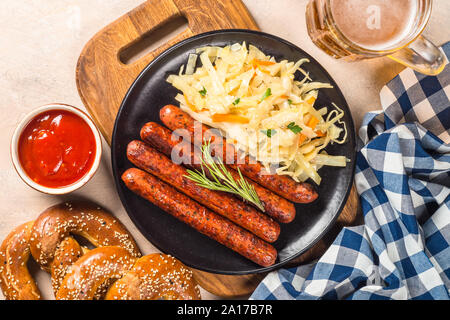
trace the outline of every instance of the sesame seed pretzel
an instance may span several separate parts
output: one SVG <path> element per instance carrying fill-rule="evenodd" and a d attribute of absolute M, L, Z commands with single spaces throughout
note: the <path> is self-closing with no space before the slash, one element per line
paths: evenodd
<path fill-rule="evenodd" d="M 0 287 L 8 300 L 36 300 L 41 299 L 41 294 L 27 267 L 27 262 L 31 254 L 44 270 L 51 273 L 51 278 L 53 290 L 55 295 L 70 266 L 89 250 L 81 247 L 71 234 L 77 234 L 85 238 L 95 246 L 104 246 L 109 244 L 121 247 L 128 251 L 133 257 L 140 257 L 140 252 L 132 236 L 118 220 L 98 206 L 85 202 L 77 202 L 75 203 L 62 203 L 49 208 L 39 215 L 37 219 L 19 226 L 9 234 L 0 247 Z"/>
<path fill-rule="evenodd" d="M 27 265 L 30 256 L 29 243 L 33 222 L 31 221 L 15 228 L 5 239 L 0 247 L 0 287 L 7 300 L 38 300 L 42 297 L 36 284 L 28 270 Z"/>
<path fill-rule="evenodd" d="M 201 298 L 199 289 L 193 277 L 192 271 L 184 266 L 180 261 L 169 255 L 154 253 L 138 259 L 131 270 L 130 270 L 120 279 L 115 282 L 108 290 L 105 299 L 108 300 L 156 300 L 160 299 L 165 300 L 197 300 Z"/>
<path fill-rule="evenodd" d="M 71 237 L 66 237 L 60 244 L 56 250 L 53 261 L 51 264 L 50 274 L 51 272 L 51 280 L 53 291 L 55 295 L 58 291 L 61 283 L 65 276 L 67 272 L 69 267 L 75 262 L 85 253 L 89 251 L 88 249 L 81 247 L 75 239 Z"/>
<path fill-rule="evenodd" d="M 41 299 L 41 294 L 34 280 L 28 270 L 27 265 L 30 255 L 29 244 L 34 220 L 19 226 L 12 231 L 3 242 L 0 248 L 0 286 L 7 300 L 37 300 Z M 69 266 L 79 258 L 80 258 L 84 251 L 76 241 L 71 236 L 62 241 L 55 254 L 55 259 L 51 266 L 51 278 L 53 290 L 56 294 Z"/>
<path fill-rule="evenodd" d="M 9 234 L 0 247 L 0 286 L 6 298 L 12 300 L 41 300 L 41 294 L 27 267 L 30 254 L 39 263 L 44 270 L 51 273 L 52 288 L 57 299 L 156 299 L 200 299 L 200 293 L 190 270 L 180 262 L 169 255 L 153 254 L 142 257 L 133 238 L 119 221 L 97 206 L 84 202 L 59 204 L 45 210 L 37 219 L 19 226 Z M 82 247 L 70 234 L 76 234 L 85 238 L 98 248 L 92 250 Z"/>
<path fill-rule="evenodd" d="M 77 202 L 75 203 L 62 203 L 51 207 L 46 210 L 38 217 L 33 225 L 30 241 L 30 248 L 32 256 L 40 265 L 45 270 L 49 271 L 56 251 L 62 241 L 71 234 L 79 235 L 83 237 L 96 247 L 109 246 L 118 246 L 126 249 L 133 257 L 140 257 L 140 252 L 132 236 L 122 224 L 110 214 L 94 204 L 85 202 Z"/>
<path fill-rule="evenodd" d="M 200 299 L 200 293 L 190 270 L 180 262 L 169 255 L 159 254 L 151 254 L 137 259 L 129 254 L 125 249 L 119 247 L 107 246 L 97 248 L 84 255 L 71 266 L 56 296 L 57 300 L 85 300 L 98 299 L 103 297 L 107 300 L 154 300 L 158 299 L 171 300 L 182 299 L 187 300 Z"/>

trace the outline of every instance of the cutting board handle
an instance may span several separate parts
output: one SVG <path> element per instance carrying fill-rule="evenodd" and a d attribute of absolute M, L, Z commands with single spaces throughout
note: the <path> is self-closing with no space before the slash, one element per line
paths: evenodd
<path fill-rule="evenodd" d="M 182 40 L 192 36 L 196 34 L 216 29 L 215 25 L 219 20 L 223 28 L 234 28 L 235 25 L 229 24 L 227 15 L 232 14 L 234 19 L 241 18 L 242 20 L 241 24 L 246 26 L 251 29 L 257 29 L 256 24 L 248 13 L 243 14 L 243 10 L 247 11 L 245 7 L 240 2 L 233 0 L 224 0 L 220 1 L 214 0 L 148 0 L 114 22 L 101 31 L 103 44 L 112 49 L 110 50 L 111 58 L 114 58 L 114 67 L 141 71 L 147 64 L 163 51 Z M 168 41 L 139 59 L 129 64 L 123 63 L 120 58 L 122 52 L 142 39 L 153 32 L 157 32 L 165 25 L 176 19 L 183 17 L 187 20 L 188 24 L 186 29 Z M 209 8 L 208 12 L 204 9 Z"/>
<path fill-rule="evenodd" d="M 142 38 L 159 29 L 166 24 L 178 18 L 184 16 L 174 4 L 172 0 L 149 0 L 120 18 L 113 23 L 102 30 L 102 41 L 105 46 L 110 49 L 109 54 L 111 55 L 109 60 L 112 64 L 111 67 L 121 69 L 129 69 L 123 72 L 130 72 L 134 74 L 139 72 L 156 56 L 174 44 L 193 35 L 189 27 L 182 32 L 159 47 L 132 63 L 128 64 L 123 63 L 120 58 L 122 52 L 131 46 L 139 42 Z"/>
<path fill-rule="evenodd" d="M 105 138 L 110 144 L 115 117 L 121 102 L 130 85 L 138 75 L 152 60 L 166 49 L 184 39 L 197 34 L 219 29 L 241 28 L 246 29 L 257 29 L 257 26 L 244 4 L 239 0 L 148 0 L 101 30 L 87 43 L 80 55 L 77 66 L 76 73 L 77 88 L 81 99 Z M 126 64 L 121 62 L 120 57 L 121 52 L 153 32 L 157 33 L 161 26 L 183 16 L 188 22 L 188 27 L 182 32 L 136 61 Z"/>

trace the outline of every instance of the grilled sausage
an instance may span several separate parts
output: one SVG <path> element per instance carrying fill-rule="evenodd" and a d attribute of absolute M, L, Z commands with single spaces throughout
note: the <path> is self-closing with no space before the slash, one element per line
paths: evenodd
<path fill-rule="evenodd" d="M 151 145 L 168 157 L 172 157 L 172 152 L 175 156 L 184 157 L 187 152 L 186 160 L 183 164 L 193 169 L 202 170 L 201 161 L 201 151 L 190 143 L 185 141 L 181 142 L 177 141 L 179 139 L 172 139 L 172 132 L 166 128 L 154 122 L 149 122 L 143 126 L 140 133 L 142 140 Z M 284 223 L 290 223 L 295 217 L 295 208 L 292 203 L 254 182 L 251 180 L 247 180 L 254 188 L 265 209 L 266 213 L 278 221 Z M 235 180 L 240 179 L 239 173 L 233 169 L 227 168 Z"/>
<path fill-rule="evenodd" d="M 280 226 L 269 217 L 261 213 L 253 207 L 247 204 L 228 193 L 211 190 L 197 185 L 195 182 L 187 178 L 188 173 L 185 168 L 174 163 L 168 158 L 143 142 L 135 140 L 128 144 L 127 153 L 128 159 L 136 166 L 158 177 L 205 206 L 227 218 L 256 235 L 265 241 L 272 242 L 276 241 L 280 232 Z"/>
<path fill-rule="evenodd" d="M 219 215 L 214 213 L 172 187 L 149 174 L 141 170 L 132 167 L 123 173 L 122 179 L 128 188 L 135 193 L 151 202 L 162 209 L 203 234 L 213 239 L 260 265 L 266 267 L 274 264 L 277 256 L 277 252 L 275 248 L 247 231 Z"/>
<path fill-rule="evenodd" d="M 167 105 L 160 110 L 160 118 L 165 125 L 172 130 L 183 129 L 187 130 L 196 145 L 199 147 L 204 139 L 211 140 L 211 146 L 215 145 L 223 150 L 226 159 L 225 163 L 235 169 L 239 168 L 242 174 L 287 199 L 297 203 L 309 203 L 313 201 L 318 197 L 317 193 L 309 183 L 298 183 L 286 176 L 268 174 L 264 167 L 261 163 L 252 160 L 247 156 L 243 157 L 233 145 L 229 143 L 223 143 L 223 138 L 215 132 L 203 124 L 199 125 L 199 129 L 195 128 L 195 120 L 189 115 L 176 106 L 171 105 Z"/>

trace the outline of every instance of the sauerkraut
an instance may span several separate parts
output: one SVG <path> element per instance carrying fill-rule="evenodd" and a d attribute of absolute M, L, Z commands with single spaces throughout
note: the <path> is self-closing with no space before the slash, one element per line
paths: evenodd
<path fill-rule="evenodd" d="M 322 183 L 318 170 L 323 166 L 334 166 L 345 167 L 349 160 L 344 156 L 327 154 L 324 149 L 331 143 L 343 144 L 347 136 L 347 129 L 343 121 L 344 111 L 334 104 L 317 109 L 314 107 L 318 94 L 318 90 L 324 88 L 332 88 L 331 84 L 315 82 L 309 77 L 309 73 L 300 67 L 309 60 L 304 59 L 294 62 L 286 60 L 276 61 L 274 57 L 268 56 L 254 46 L 238 43 L 224 47 L 206 47 L 197 49 L 195 54 L 189 55 L 187 66 L 182 67 L 178 75 L 170 75 L 167 81 L 180 91 L 175 98 L 180 104 L 180 108 L 197 120 L 218 129 L 240 149 L 258 160 L 270 171 L 274 171 L 278 174 L 291 176 L 296 182 L 304 181 L 309 178 L 318 184 Z M 301 81 L 296 79 L 296 72 L 300 72 Z M 202 65 L 196 68 L 197 59 Z"/>

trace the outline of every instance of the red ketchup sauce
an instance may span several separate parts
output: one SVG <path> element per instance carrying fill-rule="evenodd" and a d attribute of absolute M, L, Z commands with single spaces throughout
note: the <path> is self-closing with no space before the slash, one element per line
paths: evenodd
<path fill-rule="evenodd" d="M 63 110 L 46 111 L 38 115 L 30 121 L 21 134 L 18 147 L 19 159 L 24 170 L 31 179 L 42 186 L 53 188 L 65 187 L 80 180 L 91 168 L 95 159 L 96 147 L 96 143 L 94 135 L 89 125 L 79 116 L 71 112 Z"/>

